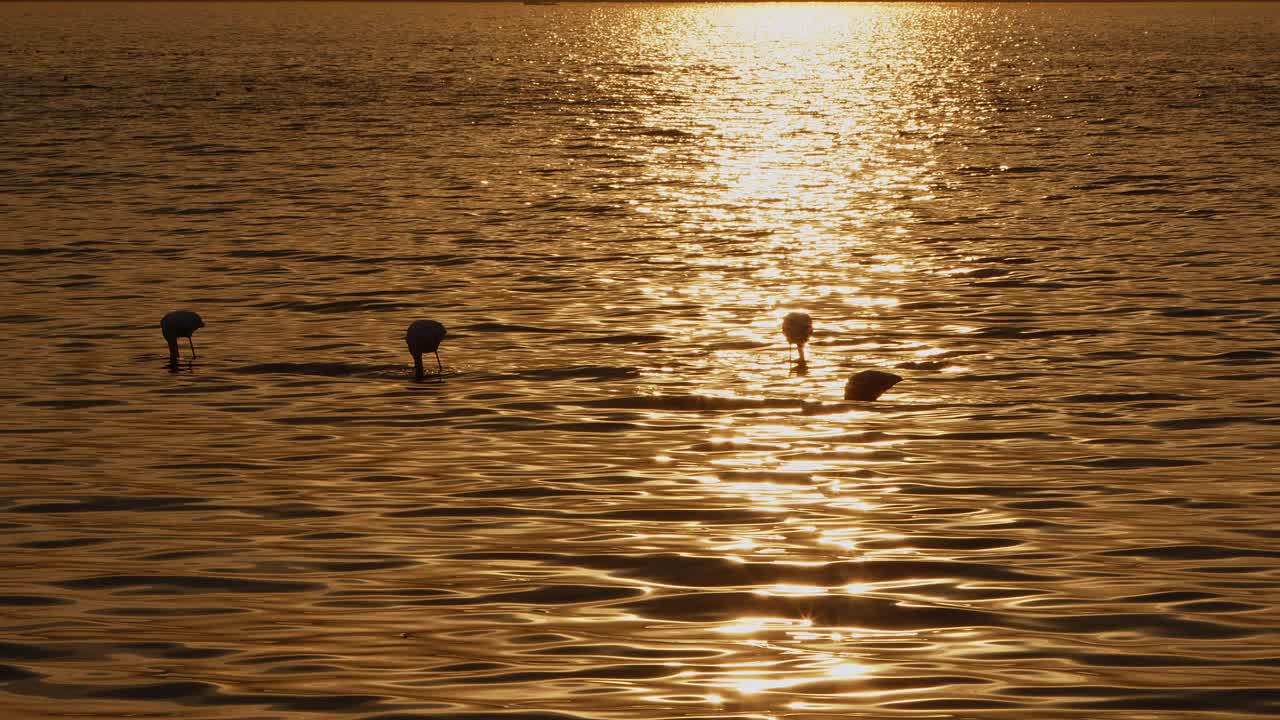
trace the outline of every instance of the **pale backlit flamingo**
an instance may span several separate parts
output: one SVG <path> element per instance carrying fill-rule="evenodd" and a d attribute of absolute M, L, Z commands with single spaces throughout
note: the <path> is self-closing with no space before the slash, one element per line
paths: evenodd
<path fill-rule="evenodd" d="M 788 341 L 789 357 L 790 361 L 790 344 L 797 345 L 799 359 L 797 364 L 801 367 L 807 366 L 804 350 L 806 344 L 812 335 L 813 328 L 812 319 L 807 313 L 796 311 L 788 314 L 783 318 L 782 329 L 784 334 Z"/>

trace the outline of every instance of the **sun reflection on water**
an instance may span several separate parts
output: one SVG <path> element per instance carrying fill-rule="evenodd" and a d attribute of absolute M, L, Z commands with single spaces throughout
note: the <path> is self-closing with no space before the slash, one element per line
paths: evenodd
<path fill-rule="evenodd" d="M 695 64 L 721 68 L 713 77 L 681 76 L 671 91 L 698 93 L 701 106 L 719 110 L 713 117 L 688 115 L 688 106 L 664 103 L 641 109 L 651 127 L 688 129 L 698 142 L 673 152 L 687 154 L 693 174 L 677 184 L 664 177 L 657 209 L 690 230 L 725 229 L 759 238 L 762 245 L 797 259 L 812 259 L 834 250 L 868 243 L 856 231 L 883 224 L 887 213 L 904 217 L 891 200 L 900 195 L 917 197 L 928 193 L 932 162 L 926 139 L 904 139 L 899 130 L 919 131 L 917 119 L 896 117 L 893 103 L 872 95 L 871 68 L 895 59 L 876 51 L 902 32 L 885 13 L 868 8 L 814 4 L 797 6 L 715 6 L 686 11 L 698 29 L 655 39 L 665 53 Z M 659 144 L 648 151 L 655 157 L 669 158 L 674 149 Z M 834 151 L 850 159 L 840 166 L 825 161 Z M 701 57 L 711 46 L 719 50 L 714 59 Z M 671 162 L 655 162 L 652 166 L 670 168 Z M 909 71 L 908 61 L 902 61 L 901 73 Z M 724 47 L 737 49 L 726 58 Z"/>
<path fill-rule="evenodd" d="M 655 258 L 657 264 L 695 268 L 674 282 L 652 282 L 640 288 L 647 302 L 691 309 L 673 332 L 695 336 L 706 351 L 683 366 L 668 363 L 654 370 L 702 374 L 702 394 L 726 387 L 750 387 L 767 396 L 839 401 L 851 372 L 880 366 L 886 350 L 899 350 L 892 323 L 900 313 L 902 289 L 927 281 L 939 270 L 905 249 L 915 232 L 920 205 L 937 187 L 936 140 L 956 118 L 946 110 L 923 112 L 912 105 L 912 84 L 922 78 L 925 47 L 909 12 L 862 6 L 807 5 L 699 6 L 678 9 L 669 32 L 647 38 L 646 54 L 676 59 L 682 71 L 663 76 L 669 97 L 698 97 L 698 103 L 672 102 L 635 106 L 640 125 L 677 137 L 678 142 L 637 144 L 635 154 L 644 159 L 640 180 L 652 195 L 643 204 L 661 217 L 680 251 Z M 806 349 L 807 367 L 796 369 L 779 327 L 781 317 L 796 309 L 815 317 L 814 335 Z M 782 436 L 775 428 L 734 428 L 741 434 Z M 884 76 L 893 77 L 904 98 L 885 93 Z M 827 420 L 852 424 L 862 417 L 852 411 Z M 756 458 L 741 461 L 761 468 L 769 461 Z M 725 253 L 724 247 L 739 245 L 748 251 Z"/>
<path fill-rule="evenodd" d="M 871 693 L 875 666 L 831 647 L 891 633 L 855 616 L 835 627 L 824 626 L 794 605 L 879 602 L 898 593 L 895 582 L 862 581 L 842 568 L 877 556 L 923 554 L 874 521 L 877 513 L 894 512 L 893 505 L 866 491 L 859 479 L 904 461 L 903 439 L 855 434 L 878 416 L 873 409 L 840 402 L 850 372 L 882 365 L 886 349 L 919 363 L 942 362 L 946 348 L 917 338 L 909 346 L 894 333 L 894 322 L 901 321 L 903 290 L 935 279 L 939 270 L 911 252 L 916 214 L 935 190 L 937 166 L 933 139 L 947 118 L 918 114 L 869 78 L 880 72 L 898 75 L 904 93 L 920 70 L 903 16 L 857 5 L 710 6 L 679 9 L 694 30 L 665 37 L 665 52 L 691 70 L 668 78 L 671 96 L 697 96 L 699 103 L 659 103 L 637 107 L 643 126 L 681 131 L 678 141 L 634 148 L 644 162 L 645 213 L 659 216 L 679 249 L 652 260 L 660 266 L 682 268 L 677 282 L 651 282 L 639 288 L 645 302 L 680 308 L 681 326 L 667 330 L 697 337 L 697 357 L 670 360 L 665 370 L 699 378 L 694 393 L 719 400 L 741 401 L 740 410 L 705 418 L 711 436 L 695 450 L 676 447 L 660 456 L 666 466 L 682 469 L 691 496 L 777 516 L 770 527 L 725 531 L 700 541 L 703 551 L 761 581 L 735 587 L 761 603 L 711 628 L 733 645 L 760 651 L 712 672 L 690 669 L 684 684 L 698 688 L 689 698 L 738 712 L 823 709 L 817 698 Z M 795 310 L 815 318 L 806 373 L 793 372 L 780 320 Z M 819 507 L 833 523 L 801 522 L 792 511 Z M 707 56 L 707 36 L 721 52 Z M 745 252 L 723 252 L 740 243 Z M 834 152 L 845 161 L 827 162 Z"/>

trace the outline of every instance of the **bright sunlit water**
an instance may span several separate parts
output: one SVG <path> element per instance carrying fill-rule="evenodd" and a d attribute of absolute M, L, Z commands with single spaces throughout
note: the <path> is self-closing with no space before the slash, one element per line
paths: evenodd
<path fill-rule="evenodd" d="M 0 397 L 0 558 L 0 713 L 6 718 L 651 720 L 665 718 L 1231 718 L 1280 714 L 1280 251 L 1280 4 L 19 4 L 0 5 Z M 403 330 L 416 317 L 445 323 L 444 374 L 414 383 Z M 174 308 L 200 312 L 195 361 L 170 373 L 158 319 Z M 779 319 L 795 309 L 814 316 L 808 375 L 792 373 Z M 906 378 L 876 403 L 843 403 L 844 380 L 874 367 Z"/>

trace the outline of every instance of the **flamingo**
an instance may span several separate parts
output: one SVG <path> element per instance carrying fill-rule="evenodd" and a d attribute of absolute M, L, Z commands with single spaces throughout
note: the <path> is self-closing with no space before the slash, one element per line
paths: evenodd
<path fill-rule="evenodd" d="M 874 401 L 886 391 L 901 381 L 903 377 L 885 371 L 875 370 L 865 370 L 851 376 L 845 387 L 844 394 L 845 400 Z"/>
<path fill-rule="evenodd" d="M 205 325 L 201 317 L 193 311 L 181 310 L 168 313 L 161 319 L 160 326 L 164 337 L 168 345 L 171 364 L 176 365 L 179 359 L 178 338 L 187 337 L 190 346 L 192 359 L 196 357 L 192 336 L 195 331 Z"/>
<path fill-rule="evenodd" d="M 804 353 L 804 347 L 812 335 L 813 328 L 812 319 L 807 313 L 796 311 L 788 314 L 783 318 L 782 329 L 784 334 L 788 341 L 789 358 L 790 362 L 790 345 L 795 344 L 798 349 L 799 359 L 797 365 L 802 368 L 807 365 Z"/>
<path fill-rule="evenodd" d="M 433 320 L 416 320 L 407 327 L 406 340 L 409 351 L 414 358 L 416 375 L 416 380 L 422 380 L 424 375 L 422 359 L 423 353 L 430 352 L 435 354 L 438 366 L 438 372 L 442 372 L 442 364 L 438 353 L 438 349 L 447 332 L 442 324 Z"/>

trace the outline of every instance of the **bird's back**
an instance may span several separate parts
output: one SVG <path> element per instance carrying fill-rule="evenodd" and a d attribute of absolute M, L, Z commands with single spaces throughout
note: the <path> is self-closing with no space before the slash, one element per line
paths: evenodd
<path fill-rule="evenodd" d="M 168 313 L 162 319 L 160 324 L 163 335 L 167 338 L 190 337 L 194 331 L 204 326 L 203 320 L 196 312 L 181 310 Z"/>
<path fill-rule="evenodd" d="M 785 316 L 782 327 L 785 336 L 790 343 L 802 344 L 808 341 L 812 334 L 812 319 L 807 313 L 799 312 L 793 312 Z"/>
<path fill-rule="evenodd" d="M 434 352 L 438 350 L 440 344 L 447 333 L 445 327 L 439 322 L 432 320 L 417 320 L 410 324 L 406 333 L 406 341 L 411 353 L 417 353 Z"/>

